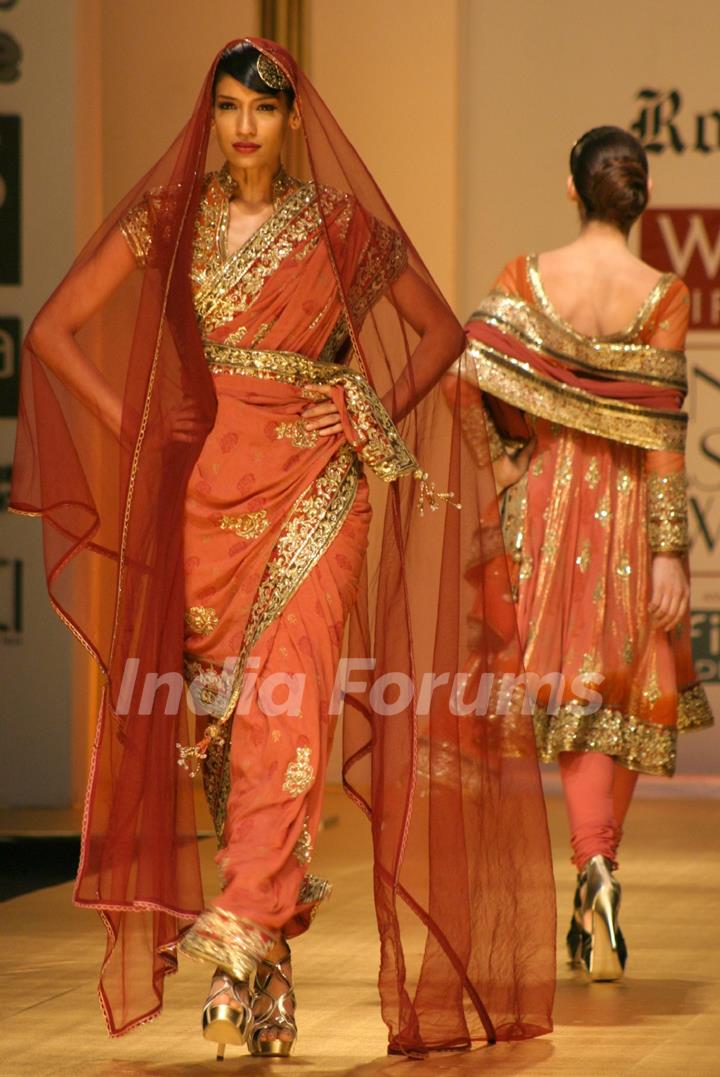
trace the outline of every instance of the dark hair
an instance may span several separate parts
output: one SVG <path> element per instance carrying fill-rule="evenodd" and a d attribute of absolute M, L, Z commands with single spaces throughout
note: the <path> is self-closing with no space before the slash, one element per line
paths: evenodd
<path fill-rule="evenodd" d="M 626 234 L 647 206 L 648 159 L 642 145 L 633 135 L 621 128 L 612 126 L 601 126 L 588 131 L 575 143 L 570 156 L 570 170 L 580 201 L 582 217 L 586 220 L 597 220 L 613 224 Z"/>
<path fill-rule="evenodd" d="M 293 88 L 281 90 L 269 86 L 258 73 L 257 62 L 261 54 L 256 48 L 246 43 L 241 44 L 226 50 L 221 56 L 216 67 L 213 82 L 213 98 L 214 98 L 218 81 L 227 74 L 249 89 L 255 92 L 276 97 L 284 97 L 289 109 L 293 106 L 295 95 Z"/>

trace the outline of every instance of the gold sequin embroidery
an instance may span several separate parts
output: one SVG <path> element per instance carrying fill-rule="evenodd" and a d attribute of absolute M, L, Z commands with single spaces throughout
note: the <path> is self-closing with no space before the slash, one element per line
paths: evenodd
<path fill-rule="evenodd" d="M 610 498 L 608 493 L 605 493 L 602 498 L 594 515 L 595 519 L 606 529 L 612 519 L 613 514 L 610 508 Z"/>
<path fill-rule="evenodd" d="M 660 475 L 651 471 L 647 477 L 648 527 L 650 547 L 655 552 L 684 552 L 688 546 L 687 480 L 685 470 L 667 475 Z"/>
<path fill-rule="evenodd" d="M 596 457 L 592 457 L 589 462 L 585 477 L 585 482 L 594 490 L 598 484 L 600 477 L 600 472 L 598 462 Z"/>
<path fill-rule="evenodd" d="M 632 478 L 629 472 L 625 470 L 620 470 L 617 475 L 616 488 L 618 493 L 625 494 L 631 490 L 632 486 Z"/>
<path fill-rule="evenodd" d="M 304 420 L 298 420 L 291 422 L 281 422 L 276 425 L 276 437 L 279 439 L 289 439 L 295 448 L 311 448 L 317 443 L 319 436 L 318 431 L 314 429 L 308 429 Z"/>
<path fill-rule="evenodd" d="M 182 953 L 219 966 L 230 973 L 236 980 L 247 981 L 260 960 L 269 952 L 276 940 L 271 933 L 248 920 L 241 919 L 229 911 L 219 907 L 213 907 L 204 910 L 180 941 L 179 948 Z"/>
<path fill-rule="evenodd" d="M 656 669 L 653 669 L 649 680 L 645 688 L 642 693 L 643 697 L 652 707 L 661 699 L 662 695 L 659 685 Z"/>
<path fill-rule="evenodd" d="M 655 449 L 684 452 L 688 420 L 685 412 L 663 412 L 607 398 L 601 398 L 581 389 L 572 387 L 540 374 L 527 364 L 475 339 L 470 339 L 465 353 L 474 361 L 475 375 L 472 381 L 480 388 L 523 411 L 577 430 L 647 449 Z"/>
<path fill-rule="evenodd" d="M 237 517 L 223 515 L 220 524 L 220 529 L 234 533 L 237 537 L 250 540 L 260 536 L 268 527 L 270 522 L 266 510 L 262 509 L 254 512 L 249 512 Z"/>
<path fill-rule="evenodd" d="M 303 864 L 309 864 L 311 861 L 313 848 L 308 824 L 309 820 L 307 815 L 304 820 L 301 833 L 293 849 L 293 854 L 298 861 Z"/>
<path fill-rule="evenodd" d="M 195 606 L 185 611 L 185 624 L 192 634 L 202 636 L 210 634 L 219 624 L 219 616 L 213 607 Z"/>
<path fill-rule="evenodd" d="M 150 228 L 148 207 L 146 203 L 141 203 L 130 209 L 120 223 L 120 229 L 134 256 L 138 266 L 143 267 L 147 265 L 152 243 L 152 238 Z"/>
<path fill-rule="evenodd" d="M 519 575 L 520 581 L 525 581 L 531 577 L 534 565 L 532 555 L 523 555 L 520 562 Z"/>
<path fill-rule="evenodd" d="M 282 789 L 292 797 L 296 798 L 308 790 L 312 784 L 315 774 L 314 769 L 310 763 L 311 751 L 310 747 L 298 747 L 296 751 L 296 759 L 288 765 Z"/>
<path fill-rule="evenodd" d="M 602 708 L 591 715 L 581 713 L 586 705 L 577 701 L 570 701 L 561 707 L 555 716 L 540 708 L 535 712 L 534 721 L 539 757 L 544 762 L 552 762 L 562 751 L 592 751 L 610 755 L 627 768 L 651 774 L 671 776 L 675 771 L 677 734 L 688 730 L 704 728 L 714 721 L 703 685 L 695 684 L 678 692 L 678 717 L 677 728 L 642 720 L 634 715 L 610 708 Z"/>
<path fill-rule="evenodd" d="M 632 573 L 632 567 L 629 560 L 626 556 L 622 556 L 617 563 L 615 571 L 620 578 L 624 580 L 628 580 Z"/>
<path fill-rule="evenodd" d="M 594 652 L 584 653 L 582 663 L 580 668 L 580 672 L 586 674 L 596 672 L 598 665 L 598 658 Z"/>
<path fill-rule="evenodd" d="M 585 540 L 585 541 L 580 552 L 576 558 L 576 563 L 581 573 L 586 573 L 590 563 L 591 555 L 591 548 L 589 540 Z"/>

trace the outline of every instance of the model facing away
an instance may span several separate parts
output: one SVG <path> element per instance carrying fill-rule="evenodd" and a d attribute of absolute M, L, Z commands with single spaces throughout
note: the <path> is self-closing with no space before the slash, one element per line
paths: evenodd
<path fill-rule="evenodd" d="M 483 391 L 499 489 L 505 489 L 503 515 L 526 671 L 539 687 L 533 716 L 540 758 L 559 761 L 579 882 L 568 940 L 571 961 L 583 965 L 594 981 L 620 978 L 628 952 L 618 924 L 620 885 L 614 874 L 623 824 L 639 774 L 672 775 L 675 765 L 677 731 L 707 726 L 713 719 L 692 663 L 689 617 L 688 542 L 684 453 L 687 416 L 680 410 L 687 389 L 684 348 L 689 312 L 689 292 L 681 280 L 644 264 L 627 249 L 628 232 L 647 204 L 650 187 L 646 155 L 633 135 L 612 126 L 589 130 L 572 148 L 568 195 L 579 207 L 581 234 L 565 248 L 517 258 L 508 264 L 468 324 L 468 355 Z M 466 395 L 466 422 L 479 402 Z"/>

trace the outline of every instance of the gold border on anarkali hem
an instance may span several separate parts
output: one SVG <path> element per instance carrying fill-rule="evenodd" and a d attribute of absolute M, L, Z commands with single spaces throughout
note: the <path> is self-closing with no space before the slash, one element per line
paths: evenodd
<path fill-rule="evenodd" d="M 677 733 L 701 729 L 713 725 L 713 715 L 701 683 L 679 692 L 677 726 L 667 726 L 642 720 L 609 707 L 602 708 L 591 715 L 581 713 L 587 704 L 576 701 L 563 705 L 553 716 L 541 707 L 535 709 L 534 722 L 539 759 L 546 763 L 553 762 L 563 751 L 598 752 L 609 755 L 629 769 L 660 776 L 672 776 L 675 770 Z"/>
<path fill-rule="evenodd" d="M 465 353 L 473 360 L 476 377 L 475 384 L 482 390 L 525 412 L 591 434 L 646 449 L 684 452 L 687 427 L 687 413 L 642 408 L 613 399 L 600 398 L 584 390 L 562 384 L 542 376 L 528 365 L 476 340 L 470 340 Z"/>

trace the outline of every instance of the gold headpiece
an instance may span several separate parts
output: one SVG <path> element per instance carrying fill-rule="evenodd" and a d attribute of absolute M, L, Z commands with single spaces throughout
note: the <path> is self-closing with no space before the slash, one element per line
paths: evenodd
<path fill-rule="evenodd" d="M 256 66 L 258 74 L 265 83 L 273 89 L 280 91 L 290 89 L 291 85 L 288 79 L 278 65 L 264 54 L 261 53 L 258 57 Z"/>

